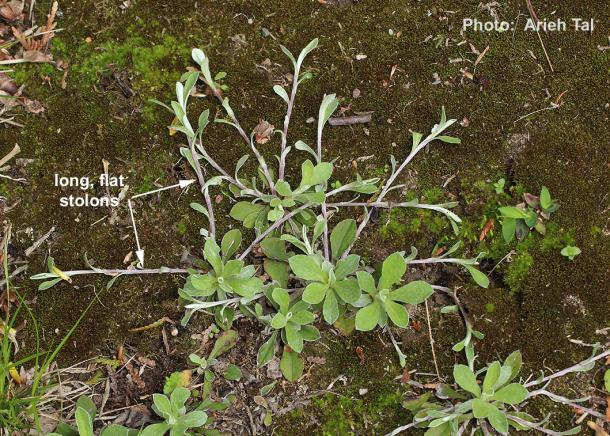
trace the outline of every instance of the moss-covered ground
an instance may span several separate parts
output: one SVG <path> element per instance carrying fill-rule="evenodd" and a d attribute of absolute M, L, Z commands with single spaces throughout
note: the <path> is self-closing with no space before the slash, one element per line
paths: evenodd
<path fill-rule="evenodd" d="M 60 189 L 53 186 L 53 174 L 94 177 L 103 171 L 102 159 L 110 161 L 110 173 L 126 175 L 133 193 L 174 183 L 189 171 L 177 152 L 182 139 L 167 133 L 172 117 L 147 99 L 170 100 L 175 82 L 190 64 L 190 48 L 199 46 L 210 56 L 213 71 L 227 71 L 228 94 L 242 125 L 253 128 L 262 117 L 278 127 L 283 123 L 283 104 L 270 89 L 291 70 L 279 47 L 280 42 L 295 51 L 317 36 L 321 44 L 305 64 L 314 77 L 301 86 L 291 128 L 291 138 L 314 144 L 316 132 L 306 119 L 315 115 L 323 93 L 335 92 L 352 111 L 375 111 L 371 124 L 326 129 L 325 153 L 336 160 L 336 179 L 356 175 L 352 160 L 365 156 L 356 169 L 364 176 L 388 177 L 390 153 L 399 159 L 409 153 L 410 130 L 425 132 L 437 121 L 441 106 L 461 123 L 451 132 L 462 139 L 461 145 L 433 144 L 403 175 L 408 197 L 431 201 L 460 201 L 456 211 L 464 220 L 457 237 L 445 220 L 427 211 L 397 211 L 379 216 L 378 223 L 366 230 L 359 250 L 375 262 L 392 252 L 416 246 L 423 257 L 460 239 L 464 242 L 460 255 L 487 254 L 481 268 L 493 279 L 489 290 L 477 288 L 464 273 L 448 268 L 429 271 L 441 285 L 458 286 L 476 328 L 487 336 L 476 345 L 482 363 L 521 348 L 527 371 L 565 367 L 590 353 L 568 340 L 601 341 L 595 330 L 609 326 L 610 283 L 609 110 L 610 52 L 597 48 L 608 44 L 607 5 L 605 1 L 540 3 L 536 10 L 539 17 L 597 18 L 593 33 L 569 31 L 541 35 L 555 72 L 551 72 L 536 33 L 520 30 L 529 14 L 524 2 L 506 2 L 492 9 L 503 19 L 517 21 L 517 30 L 506 32 L 460 31 L 463 17 L 493 20 L 491 11 L 476 1 L 413 2 L 408 0 L 343 2 L 325 1 L 134 1 L 123 11 L 118 2 L 62 1 L 61 32 L 52 40 L 54 58 L 68 63 L 65 90 L 60 85 L 65 72 L 52 66 L 16 65 L 14 76 L 30 98 L 41 100 L 46 109 L 42 115 L 19 115 L 24 128 L 1 129 L 2 145 L 21 144 L 23 157 L 31 159 L 26 186 L 0 180 L 0 193 L 22 204 L 7 214 L 22 249 L 54 225 L 57 235 L 50 246 L 57 265 L 64 269 L 82 269 L 85 254 L 99 266 L 119 267 L 135 245 L 125 208 L 111 225 L 108 209 L 59 208 Z M 92 298 L 100 298 L 60 356 L 63 362 L 74 362 L 99 353 L 111 353 L 124 342 L 151 356 L 164 352 L 158 331 L 130 335 L 127 330 L 167 316 L 177 320 L 183 313 L 176 297 L 181 278 L 124 278 L 106 291 L 106 280 L 84 277 L 40 293 L 27 278 L 16 283 L 31 298 L 48 346 L 65 334 Z M 341 374 L 347 378 L 347 384 L 274 421 L 275 434 L 383 434 L 411 418 L 400 407 L 400 397 L 408 389 L 397 381 L 402 372 L 388 337 L 361 334 L 332 340 L 323 365 L 304 381 L 321 390 Z M 199 196 L 193 190 L 182 196 L 164 195 L 138 205 L 138 223 L 149 266 L 178 266 L 185 251 L 199 256 L 203 243 L 198 231 L 206 221 L 187 206 Z M 550 219 L 546 236 L 533 234 L 520 243 L 504 243 L 496 217 L 497 205 L 517 205 L 523 192 L 537 193 L 544 184 L 561 205 Z M 437 301 L 432 310 L 432 327 L 440 369 L 446 375 L 458 357 L 450 348 L 462 335 L 458 315 L 440 315 Z M 205 144 L 221 164 L 230 168 L 247 150 L 229 127 L 217 125 L 209 127 Z M 414 315 L 424 328 L 408 330 L 403 338 L 409 371 L 434 372 L 424 316 Z M 228 217 L 229 199 L 220 196 L 219 225 L 225 229 L 237 224 Z M 40 252 L 30 260 L 28 275 L 44 271 L 48 252 Z M 583 253 L 571 262 L 558 253 L 567 242 L 578 245 Z M 495 219 L 495 228 L 480 242 L 479 236 L 488 219 Z M 178 362 L 188 353 L 187 341 L 176 341 Z M 572 414 L 552 411 L 558 426 L 567 423 Z M 272 140 L 262 148 L 267 157 L 277 152 L 279 144 Z M 507 179 L 504 193 L 496 194 L 492 184 L 501 178 Z M 199 99 L 196 105 L 218 110 L 216 102 Z M 477 65 L 473 47 L 480 52 L 490 47 Z M 49 1 L 36 1 L 42 16 Z M 354 351 L 357 346 L 365 351 L 363 363 Z M 556 103 L 559 107 L 523 116 Z M 476 74 L 472 81 L 462 71 Z"/>

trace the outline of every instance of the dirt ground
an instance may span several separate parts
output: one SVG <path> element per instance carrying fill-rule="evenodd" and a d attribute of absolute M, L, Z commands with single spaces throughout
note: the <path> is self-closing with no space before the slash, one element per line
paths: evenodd
<path fill-rule="evenodd" d="M 182 137 L 169 135 L 170 116 L 148 99 L 170 100 L 175 82 L 190 64 L 190 48 L 201 47 L 210 58 L 213 71 L 225 71 L 229 95 L 242 125 L 252 128 L 262 119 L 281 127 L 284 108 L 271 86 L 284 83 L 290 70 L 279 43 L 296 52 L 316 36 L 321 43 L 305 64 L 314 77 L 300 88 L 290 136 L 314 144 L 315 127 L 306 120 L 316 116 L 323 93 L 336 93 L 346 114 L 374 110 L 370 124 L 328 128 L 325 153 L 336 160 L 337 179 L 355 176 L 354 159 L 363 177 L 388 177 L 390 153 L 403 158 L 409 151 L 410 130 L 427 132 L 437 120 L 442 106 L 460 124 L 451 133 L 461 138 L 462 144 L 433 144 L 402 176 L 407 198 L 460 201 L 456 212 L 464 221 L 456 237 L 446 221 L 424 211 L 383 215 L 365 231 L 359 250 L 374 262 L 413 245 L 426 257 L 441 243 L 463 240 L 462 256 L 486 252 L 481 269 L 491 277 L 490 289 L 477 288 L 460 270 L 444 267 L 411 270 L 413 278 L 422 275 L 443 286 L 458 287 L 474 326 L 487 336 L 476 344 L 481 363 L 522 350 L 526 372 L 567 367 L 589 355 L 591 350 L 577 343 L 607 342 L 599 330 L 609 326 L 610 288 L 610 60 L 607 2 L 534 2 L 538 18 L 595 18 L 595 30 L 540 33 L 522 30 L 529 13 L 525 1 L 481 3 L 477 1 L 206 1 L 60 1 L 59 33 L 52 41 L 52 56 L 64 64 L 16 65 L 14 76 L 28 97 L 42 102 L 44 113 L 17 115 L 24 128 L 0 127 L 0 157 L 18 142 L 29 164 L 10 170 L 29 181 L 26 185 L 0 179 L 0 192 L 7 204 L 20 203 L 2 216 L 13 224 L 15 254 L 19 255 L 53 226 L 57 230 L 29 261 L 28 270 L 15 283 L 28 297 L 42 328 L 45 345 L 49 347 L 65 334 L 93 298 L 98 300 L 62 352 L 59 361 L 67 365 L 98 355 L 114 356 L 121 345 L 157 362 L 143 389 L 128 400 L 132 402 L 161 388 L 164 376 L 183 367 L 196 339 L 209 321 L 201 317 L 165 340 L 159 328 L 135 334 L 127 331 L 166 317 L 178 322 L 183 313 L 176 294 L 184 280 L 179 276 L 121 278 L 107 291 L 105 278 L 86 276 L 41 292 L 29 276 L 45 271 L 48 254 L 62 270 L 85 268 L 84 255 L 99 267 L 121 268 L 135 244 L 125 203 L 116 209 L 59 207 L 59 198 L 78 191 L 54 187 L 54 175 L 97 177 L 107 159 L 111 173 L 125 175 L 132 194 L 194 176 L 178 152 Z M 344 338 L 324 328 L 322 342 L 305 349 L 307 375 L 296 385 L 280 381 L 273 397 L 276 413 L 269 434 L 384 434 L 411 419 L 399 404 L 408 387 L 399 383 L 402 370 L 388 336 L 358 333 Z M 182 195 L 166 192 L 140 204 L 137 211 L 140 237 L 150 267 L 184 267 L 202 252 L 204 219 L 188 207 L 199 196 L 193 188 Z M 531 234 L 522 242 L 504 243 L 496 217 L 497 205 L 516 205 L 525 191 L 537 194 L 546 185 L 561 206 L 548 222 L 546 235 Z M 248 370 L 249 382 L 230 386 L 246 405 L 249 397 L 274 378 L 255 366 L 259 327 L 244 320 L 237 325 L 244 341 L 227 358 Z M 450 349 L 463 333 L 459 316 L 439 313 L 446 300 L 431 300 L 431 324 L 440 371 L 447 376 L 459 356 Z M 409 370 L 434 373 L 425 313 L 416 312 L 411 327 L 401 335 Z M 247 151 L 228 126 L 214 125 L 207 129 L 206 145 L 220 163 L 230 168 Z M 550 412 L 553 428 L 568 427 L 575 417 L 570 410 L 543 401 L 529 406 L 538 417 Z M 462 30 L 463 18 L 516 21 L 516 30 L 507 32 Z M 579 395 L 601 384 L 599 373 L 570 378 L 561 389 Z M 228 216 L 230 201 L 218 191 L 219 226 L 225 230 L 238 224 Z M 582 254 L 571 262 L 559 253 L 568 242 L 581 248 Z M 280 144 L 273 140 L 262 148 L 267 157 L 277 153 Z M 35 2 L 40 17 L 46 15 L 49 1 Z M 197 98 L 197 106 L 220 109 L 215 102 Z M 505 193 L 497 194 L 492 184 L 504 177 Z M 495 228 L 480 241 L 481 232 L 491 218 Z M 246 409 L 239 407 L 228 415 L 237 420 Z M 334 380 L 333 393 L 325 392 Z"/>

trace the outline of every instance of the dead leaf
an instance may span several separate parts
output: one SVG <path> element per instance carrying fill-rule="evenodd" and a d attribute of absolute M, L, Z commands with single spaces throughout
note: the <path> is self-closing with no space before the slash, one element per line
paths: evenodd
<path fill-rule="evenodd" d="M 133 256 L 133 251 L 131 251 L 124 257 L 123 264 L 128 264 L 130 263 Z"/>
<path fill-rule="evenodd" d="M 324 357 L 318 356 L 308 356 L 307 358 L 307 362 L 313 365 L 318 365 L 322 366 L 322 365 L 326 364 L 326 360 Z"/>
<path fill-rule="evenodd" d="M 44 53 L 38 50 L 27 50 L 29 51 L 24 51 L 23 56 L 24 61 L 36 63 L 40 63 L 51 62 L 52 58 L 51 54 Z"/>
<path fill-rule="evenodd" d="M 444 253 L 445 252 L 447 247 L 445 246 L 441 246 L 434 250 L 434 251 L 432 254 L 433 257 L 437 257 Z"/>
<path fill-rule="evenodd" d="M 361 346 L 357 346 L 355 349 L 355 352 L 359 359 L 361 364 L 364 364 L 365 362 L 365 355 L 362 347 Z"/>
<path fill-rule="evenodd" d="M 417 320 L 411 320 L 410 324 L 412 328 L 416 331 L 421 331 L 422 327 L 421 322 Z"/>
<path fill-rule="evenodd" d="M 273 132 L 274 126 L 264 120 L 260 119 L 258 124 L 254 129 L 256 144 L 264 144 L 268 142 Z"/>
<path fill-rule="evenodd" d="M 4 73 L 0 72 L 0 91 L 2 91 L 12 96 L 14 96 L 18 89 L 17 85 L 16 85 L 11 77 Z"/>
<path fill-rule="evenodd" d="M 482 230 L 479 237 L 479 241 L 483 241 L 487 235 L 494 227 L 494 221 L 491 217 L 485 225 Z"/>
<path fill-rule="evenodd" d="M 147 358 L 143 356 L 136 356 L 136 359 L 142 364 L 152 368 L 156 366 L 156 362 L 154 360 Z"/>
<path fill-rule="evenodd" d="M 36 100 L 32 100 L 26 97 L 23 97 L 20 102 L 28 112 L 33 114 L 37 114 L 41 113 L 45 111 L 45 109 L 40 102 Z"/>
<path fill-rule="evenodd" d="M 0 7 L 0 16 L 4 19 L 9 22 L 20 20 L 22 17 L 24 6 L 24 1 L 16 0 L 12 0 Z"/>
<path fill-rule="evenodd" d="M 408 369 L 406 368 L 404 368 L 403 373 L 400 379 L 400 382 L 403 384 L 408 383 L 411 379 L 411 375 Z"/>
<path fill-rule="evenodd" d="M 146 384 L 142 378 L 140 376 L 138 372 L 131 363 L 132 362 L 126 362 L 125 367 L 128 371 L 131 377 L 131 380 L 135 383 L 139 390 L 144 391 L 146 388 Z"/>

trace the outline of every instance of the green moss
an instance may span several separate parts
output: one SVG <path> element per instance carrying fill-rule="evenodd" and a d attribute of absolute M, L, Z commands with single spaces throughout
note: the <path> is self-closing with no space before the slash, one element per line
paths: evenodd
<path fill-rule="evenodd" d="M 133 86 L 137 88 L 146 88 L 150 91 L 166 86 L 179 78 L 184 66 L 188 61 L 191 48 L 173 35 L 159 33 L 155 38 L 147 38 L 135 31 L 136 27 L 130 27 L 127 33 L 132 35 L 118 41 L 110 40 L 99 43 L 80 41 L 71 46 L 62 41 L 61 37 L 57 37 L 53 45 L 56 56 L 67 56 L 78 59 L 71 67 L 71 72 L 78 77 L 81 86 L 89 85 L 95 82 L 99 76 L 112 70 L 129 67 L 134 74 Z"/>
<path fill-rule="evenodd" d="M 566 232 L 555 223 L 551 222 L 546 225 L 546 233 L 540 244 L 540 249 L 544 252 L 560 250 L 560 249 L 569 244 L 574 244 L 575 242 L 574 238 L 571 237 L 570 232 Z"/>
<path fill-rule="evenodd" d="M 341 435 L 360 432 L 367 431 L 367 423 L 374 425 L 386 419 L 393 409 L 400 408 L 400 403 L 401 393 L 397 391 L 392 393 L 381 395 L 371 398 L 366 393 L 364 398 L 350 398 L 342 396 L 337 396 L 328 394 L 312 401 L 312 409 L 318 411 L 322 420 L 320 426 L 316 430 L 316 434 L 327 436 Z"/>
<path fill-rule="evenodd" d="M 176 225 L 177 230 L 180 235 L 185 235 L 188 229 L 187 225 L 189 220 L 188 216 L 183 216 L 182 218 Z"/>
<path fill-rule="evenodd" d="M 527 276 L 534 263 L 532 255 L 527 252 L 523 252 L 516 255 L 508 267 L 504 279 L 511 292 L 515 293 L 520 291 L 523 281 Z"/>
<path fill-rule="evenodd" d="M 424 199 L 427 203 L 436 203 L 440 202 L 444 195 L 443 190 L 439 187 L 433 187 L 423 191 L 423 195 Z"/>
<path fill-rule="evenodd" d="M 141 193 L 149 191 L 156 189 L 154 182 L 163 176 L 163 173 L 161 169 L 153 166 L 150 166 L 143 174 L 139 175 L 141 180 L 135 189 L 137 193 Z"/>

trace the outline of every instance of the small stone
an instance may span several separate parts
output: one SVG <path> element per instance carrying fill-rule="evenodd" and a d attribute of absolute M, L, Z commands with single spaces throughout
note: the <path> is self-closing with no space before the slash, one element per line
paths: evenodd
<path fill-rule="evenodd" d="M 361 91 L 357 88 L 355 88 L 352 93 L 352 97 L 355 98 L 359 98 L 361 95 Z"/>
<path fill-rule="evenodd" d="M 361 60 L 367 59 L 368 56 L 364 54 L 357 54 L 356 56 L 356 60 L 360 61 Z"/>
<path fill-rule="evenodd" d="M 360 388 L 359 391 L 359 395 L 362 396 L 363 396 L 368 393 L 368 389 L 364 388 Z"/>

